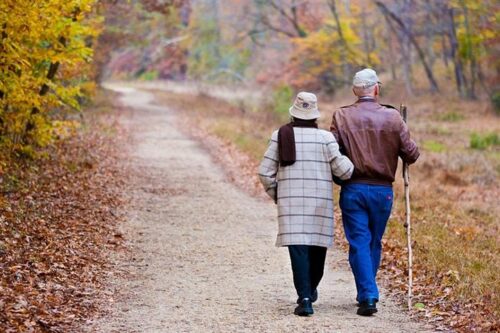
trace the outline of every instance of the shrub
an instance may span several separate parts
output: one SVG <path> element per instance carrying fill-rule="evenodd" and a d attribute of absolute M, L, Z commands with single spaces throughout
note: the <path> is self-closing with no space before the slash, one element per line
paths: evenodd
<path fill-rule="evenodd" d="M 494 146 L 496 146 L 500 145 L 500 139 L 497 133 L 491 133 L 482 135 L 477 133 L 472 133 L 470 137 L 470 147 L 474 149 L 484 150 Z"/>
<path fill-rule="evenodd" d="M 92 43 L 99 33 L 101 22 L 95 15 L 98 5 L 96 0 L 57 0 L 40 2 L 24 0 L 1 0 L 0 5 L 1 38 L 0 45 L 0 148 L 6 157 L 12 152 L 21 157 L 32 157 L 36 148 L 49 144 L 53 138 L 52 133 L 52 120 L 60 118 L 64 112 L 80 108 L 80 102 L 83 97 L 84 84 L 92 75 L 92 67 L 90 63 L 93 54 Z"/>
<path fill-rule="evenodd" d="M 495 91 L 491 97 L 491 101 L 494 107 L 494 109 L 498 116 L 499 114 L 500 116 L 500 91 Z"/>
<path fill-rule="evenodd" d="M 461 114 L 454 111 L 450 111 L 439 115 L 437 120 L 453 122 L 457 122 L 463 120 L 464 118 L 465 117 Z"/>
<path fill-rule="evenodd" d="M 445 150 L 445 146 L 443 144 L 433 140 L 428 140 L 423 142 L 423 148 L 428 151 L 439 153 L 444 151 Z"/>
<path fill-rule="evenodd" d="M 148 81 L 152 81 L 157 79 L 158 77 L 158 71 L 151 70 L 153 71 L 146 71 L 140 74 L 139 79 L 141 80 Z"/>
<path fill-rule="evenodd" d="M 293 98 L 294 92 L 290 86 L 286 85 L 282 85 L 275 89 L 273 93 L 272 104 L 273 109 L 275 113 L 276 113 L 282 117 L 288 116 L 288 111 L 293 102 Z"/>

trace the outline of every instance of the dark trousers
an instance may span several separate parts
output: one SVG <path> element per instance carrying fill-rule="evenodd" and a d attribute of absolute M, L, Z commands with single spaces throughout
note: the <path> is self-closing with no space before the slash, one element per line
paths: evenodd
<path fill-rule="evenodd" d="M 351 184 L 342 187 L 340 198 L 340 205 L 342 212 L 342 218 L 346 237 L 349 243 L 349 262 L 353 272 L 357 289 L 357 300 L 361 302 L 370 298 L 379 299 L 379 293 L 376 281 L 376 276 L 380 263 L 382 246 L 381 242 L 391 210 L 393 201 L 393 191 L 391 187 L 385 186 L 361 184 Z"/>
<path fill-rule="evenodd" d="M 325 261 L 327 248 L 318 246 L 298 245 L 290 245 L 288 247 L 291 260 L 293 275 L 293 280 L 299 299 L 310 298 L 312 294 L 319 284 L 323 275 Z"/>

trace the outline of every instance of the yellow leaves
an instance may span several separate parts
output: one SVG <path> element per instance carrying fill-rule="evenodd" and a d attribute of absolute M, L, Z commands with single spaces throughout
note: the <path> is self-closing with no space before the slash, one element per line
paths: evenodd
<path fill-rule="evenodd" d="M 64 121 L 58 120 L 52 122 L 52 130 L 53 136 L 58 137 L 56 138 L 63 139 L 68 138 L 75 134 L 77 129 L 81 127 L 80 123 L 76 121 L 66 120 Z"/>
<path fill-rule="evenodd" d="M 80 108 L 76 97 L 80 96 L 80 85 L 91 69 L 87 64 L 92 59 L 93 49 L 87 45 L 90 38 L 97 37 L 100 19 L 87 18 L 97 0 L 55 0 L 41 1 L 19 0 L 1 0 L 0 5 L 0 41 L 0 90 L 3 96 L 0 100 L 1 110 L 9 110 L 8 115 L 0 113 L 0 131 L 6 137 L 4 141 L 19 141 L 19 136 L 24 142 L 44 145 L 50 140 L 51 133 L 48 112 L 56 108 L 68 106 L 74 109 Z M 49 88 L 48 94 L 40 93 L 44 84 Z M 49 75 L 50 64 L 59 64 L 51 67 L 58 70 Z"/>
<path fill-rule="evenodd" d="M 292 68 L 294 68 L 296 74 L 292 80 L 292 84 L 299 86 L 309 86 L 315 82 L 322 81 L 331 87 L 324 87 L 330 90 L 335 85 L 343 81 L 344 72 L 343 66 L 347 64 L 357 65 L 366 59 L 367 55 L 362 52 L 362 41 L 356 32 L 353 28 L 357 23 L 351 18 L 347 17 L 340 19 L 340 29 L 342 33 L 342 38 L 340 35 L 335 20 L 332 19 L 324 21 L 323 28 L 314 32 L 310 32 L 306 38 L 295 38 L 293 41 L 295 47 L 292 57 Z M 372 53 L 369 56 L 372 63 L 378 63 L 379 59 Z"/>

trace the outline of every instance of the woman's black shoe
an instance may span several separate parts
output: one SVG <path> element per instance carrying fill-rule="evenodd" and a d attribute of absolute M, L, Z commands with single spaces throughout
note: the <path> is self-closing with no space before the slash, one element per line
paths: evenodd
<path fill-rule="evenodd" d="M 357 314 L 363 316 L 370 316 L 375 313 L 377 312 L 376 304 L 376 300 L 374 299 L 368 299 L 368 300 L 360 302 L 359 307 L 357 311 Z"/>
<path fill-rule="evenodd" d="M 305 298 L 300 301 L 298 306 L 295 309 L 294 314 L 300 316 L 308 316 L 313 314 L 314 312 L 312 307 L 312 303 L 310 299 L 309 298 Z"/>
<path fill-rule="evenodd" d="M 317 301 L 318 297 L 318 293 L 317 289 L 315 289 L 312 294 L 311 297 L 311 302 L 313 303 Z"/>
<path fill-rule="evenodd" d="M 311 303 L 313 303 L 317 301 L 318 297 L 318 293 L 317 289 L 315 289 L 312 294 L 311 297 Z M 298 305 L 300 302 L 300 298 L 298 298 L 296 302 Z"/>

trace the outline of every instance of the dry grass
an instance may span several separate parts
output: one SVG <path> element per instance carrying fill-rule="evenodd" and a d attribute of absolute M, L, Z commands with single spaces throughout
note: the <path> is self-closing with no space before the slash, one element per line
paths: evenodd
<path fill-rule="evenodd" d="M 500 208 L 498 204 L 499 191 L 500 155 L 497 145 L 483 151 L 470 148 L 470 136 L 474 133 L 500 133 L 500 123 L 485 102 L 465 102 L 457 99 L 434 96 L 408 98 L 405 102 L 409 106 L 412 135 L 421 146 L 422 156 L 415 166 L 411 168 L 411 186 L 415 260 L 415 300 L 425 305 L 421 313 L 435 321 L 443 321 L 460 331 L 482 330 L 494 330 L 499 327 L 500 285 L 497 277 L 500 264 L 499 253 L 499 224 Z M 254 161 L 260 160 L 272 131 L 280 125 L 283 119 L 269 111 L 245 111 L 241 107 L 204 96 L 181 95 L 159 92 L 159 98 L 175 109 L 179 109 L 203 130 L 234 144 Z M 405 287 L 405 234 L 402 225 L 404 210 L 401 177 L 397 177 L 395 187 L 397 199 L 385 239 L 385 253 L 383 269 L 390 278 L 386 279 L 390 286 L 400 288 L 401 298 Z M 338 107 L 352 102 L 349 92 L 345 91 L 344 98 L 320 104 L 323 114 L 319 127 L 328 128 L 332 111 Z M 386 87 L 386 100 L 398 100 L 399 96 L 404 96 L 397 87 L 392 89 Z"/>
<path fill-rule="evenodd" d="M 201 129 L 226 141 L 235 144 L 243 153 L 247 154 L 253 159 L 260 160 L 267 146 L 268 141 L 273 130 L 277 122 L 278 116 L 271 114 L 242 109 L 240 105 L 235 105 L 203 95 L 196 98 L 188 94 L 174 94 L 162 91 L 157 93 L 160 101 L 164 101 L 166 105 L 170 105 L 175 109 L 183 110 L 183 116 L 189 120 L 189 124 L 194 124 Z"/>

